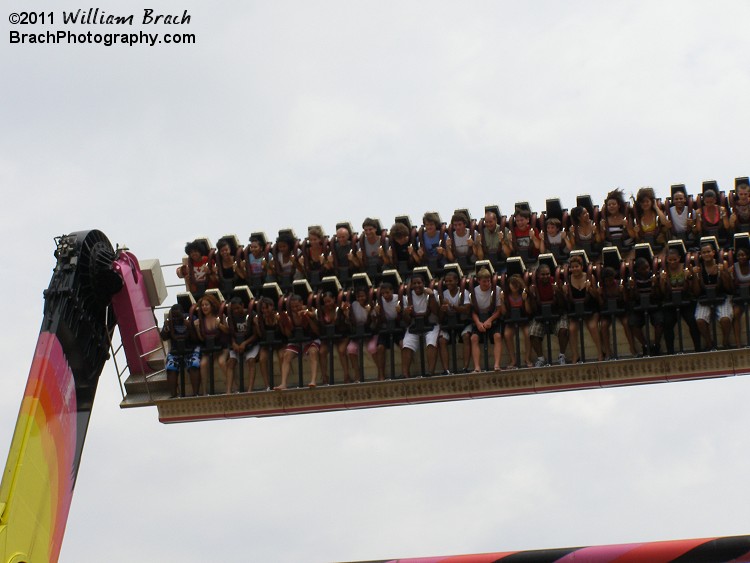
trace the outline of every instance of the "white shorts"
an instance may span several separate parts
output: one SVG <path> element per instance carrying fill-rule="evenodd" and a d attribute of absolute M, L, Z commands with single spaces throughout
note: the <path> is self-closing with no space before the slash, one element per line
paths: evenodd
<path fill-rule="evenodd" d="M 403 348 L 407 348 L 413 351 L 419 350 L 420 342 L 420 337 L 416 334 L 411 334 L 409 330 L 407 330 L 403 340 Z M 439 325 L 435 325 L 430 331 L 424 334 L 426 346 L 431 346 L 436 347 L 440 330 Z"/>
<path fill-rule="evenodd" d="M 258 355 L 260 350 L 260 347 L 257 343 L 250 348 L 245 350 L 244 354 L 243 354 L 245 362 L 251 359 L 255 359 Z M 238 355 L 235 351 L 230 348 L 229 353 L 229 358 L 237 360 L 238 359 Z"/>
<path fill-rule="evenodd" d="M 472 324 L 467 324 L 461 331 L 459 335 L 460 340 L 464 335 L 469 334 L 469 336 L 472 332 Z M 450 342 L 449 333 L 446 331 L 442 331 L 441 329 L 441 336 L 443 336 L 446 340 Z"/>
<path fill-rule="evenodd" d="M 715 317 L 719 320 L 723 318 L 727 318 L 731 320 L 733 317 L 733 309 L 731 300 L 728 295 L 723 302 L 714 306 L 715 310 Z M 702 320 L 708 323 L 711 321 L 712 306 L 710 306 L 697 303 L 696 306 L 695 316 L 696 320 Z"/>

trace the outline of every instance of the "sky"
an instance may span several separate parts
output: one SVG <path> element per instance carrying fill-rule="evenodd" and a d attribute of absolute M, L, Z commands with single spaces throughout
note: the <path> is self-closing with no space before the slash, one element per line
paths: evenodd
<path fill-rule="evenodd" d="M 523 199 L 542 210 L 546 198 L 559 197 L 568 208 L 582 192 L 601 202 L 608 190 L 621 186 L 628 194 L 647 184 L 663 195 L 674 182 L 696 191 L 706 178 L 729 190 L 734 177 L 749 175 L 747 128 L 750 123 L 750 4 L 742 1 L 587 2 L 429 1 L 161 1 L 156 12 L 191 15 L 190 25 L 145 27 L 138 22 L 145 5 L 109 0 L 93 4 L 109 14 L 136 14 L 131 32 L 195 33 L 195 45 L 11 45 L 8 33 L 62 30 L 61 11 L 87 7 L 42 1 L 32 8 L 56 13 L 55 27 L 6 24 L 5 42 L 0 43 L 0 150 L 2 291 L 7 317 L 0 342 L 6 370 L 0 381 L 0 449 L 9 445 L 42 317 L 42 294 L 51 276 L 55 235 L 96 227 L 140 257 L 177 262 L 188 239 L 277 230 L 319 224 L 332 233 L 336 222 L 376 216 L 389 225 L 395 216 L 467 208 L 477 216 L 486 204 L 499 204 L 504 212 Z M 122 410 L 114 366 L 107 364 L 101 378 L 60 562 L 343 561 L 660 540 L 750 533 L 745 515 L 750 497 L 745 376 L 708 381 L 272 418 L 161 426 L 155 408 Z M 79 24 L 75 31 L 110 32 L 110 27 Z M 4 0 L 8 14 L 21 6 Z"/>

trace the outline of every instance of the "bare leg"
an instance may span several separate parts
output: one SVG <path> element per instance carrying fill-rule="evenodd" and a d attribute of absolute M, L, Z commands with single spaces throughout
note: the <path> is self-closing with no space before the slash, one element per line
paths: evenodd
<path fill-rule="evenodd" d="M 283 390 L 287 389 L 288 376 L 289 376 L 291 369 L 291 363 L 293 359 L 297 357 L 297 353 L 291 350 L 285 350 L 282 356 L 281 365 L 281 381 L 280 385 L 275 386 L 273 390 Z"/>
<path fill-rule="evenodd" d="M 540 358 L 544 357 L 542 350 L 542 339 L 536 336 L 530 336 L 530 344 L 531 348 L 536 356 L 536 357 Z M 525 361 L 529 361 L 526 359 L 530 355 L 526 352 L 525 357 Z"/>
<path fill-rule="evenodd" d="M 735 343 L 736 346 L 739 347 L 741 342 L 740 338 L 741 330 L 741 319 L 743 312 L 743 308 L 735 305 L 733 308 L 733 328 Z"/>
<path fill-rule="evenodd" d="M 261 349 L 259 355 L 260 368 L 261 374 L 266 384 L 266 388 L 270 387 L 270 382 L 268 370 L 268 360 L 269 350 L 265 347 Z"/>
<path fill-rule="evenodd" d="M 350 383 L 351 381 L 348 360 L 346 353 L 346 348 L 348 344 L 348 339 L 343 337 L 337 344 L 337 350 L 341 367 L 343 368 L 344 383 Z"/>
<path fill-rule="evenodd" d="M 427 366 L 427 370 L 429 375 L 434 375 L 437 359 L 438 353 L 436 347 L 431 345 L 426 346 Z M 427 375 L 426 373 L 422 375 Z"/>
<path fill-rule="evenodd" d="M 203 355 L 202 353 L 200 361 L 200 369 L 201 387 L 207 394 L 208 390 L 208 383 L 210 375 L 209 372 L 209 354 Z M 199 393 L 195 393 L 196 395 Z"/>
<path fill-rule="evenodd" d="M 237 360 L 233 358 L 228 358 L 226 362 L 224 370 L 225 372 L 225 393 L 228 394 L 232 393 L 233 389 L 233 385 L 234 371 L 237 364 Z"/>
<path fill-rule="evenodd" d="M 565 356 L 567 349 L 570 339 L 570 334 L 568 329 L 559 329 L 558 334 L 559 352 Z M 571 355 L 573 358 L 577 358 L 577 352 Z M 573 362 L 577 364 L 577 359 Z"/>
<path fill-rule="evenodd" d="M 517 367 L 516 349 L 514 343 L 514 327 L 507 325 L 504 330 L 504 336 L 505 342 L 509 355 L 509 360 L 508 367 Z"/>
<path fill-rule="evenodd" d="M 660 353 L 660 344 L 663 332 L 663 324 L 658 324 L 654 326 L 654 336 L 652 344 L 654 348 L 655 353 Z"/>
<path fill-rule="evenodd" d="M 352 381 L 356 382 L 360 381 L 359 364 L 359 354 L 348 354 L 348 358 L 350 365 L 351 370 L 354 376 Z"/>
<path fill-rule="evenodd" d="M 385 346 L 381 344 L 377 346 L 376 352 L 373 358 L 377 368 L 378 374 L 378 380 L 382 382 L 385 378 Z"/>
<path fill-rule="evenodd" d="M 248 376 L 248 385 L 246 389 L 249 392 L 253 390 L 255 377 L 256 373 L 256 358 L 251 358 L 246 361 L 247 372 Z M 266 379 L 265 384 L 265 388 L 269 387 L 268 381 Z"/>
<path fill-rule="evenodd" d="M 580 348 L 579 335 L 579 330 L 580 326 L 577 320 L 569 319 L 569 342 L 571 346 L 571 361 L 576 364 L 580 359 L 579 352 Z"/>
<path fill-rule="evenodd" d="M 630 326 L 631 333 L 634 337 L 633 342 L 633 346 L 631 346 L 631 353 L 635 352 L 634 344 L 636 339 L 641 345 L 642 350 L 645 355 L 647 353 L 644 333 L 642 326 Z"/>
<path fill-rule="evenodd" d="M 471 346 L 471 354 L 472 360 L 474 367 L 474 372 L 481 372 L 480 361 L 479 334 L 472 334 L 470 338 Z"/>
<path fill-rule="evenodd" d="M 195 396 L 199 395 L 201 388 L 201 375 L 200 370 L 194 368 L 190 368 L 189 372 L 193 394 Z"/>
<path fill-rule="evenodd" d="M 594 313 L 586 322 L 591 337 L 594 342 L 597 352 L 597 359 L 601 362 L 604 358 L 602 351 L 601 336 L 599 330 L 599 318 L 598 314 Z"/>
<path fill-rule="evenodd" d="M 465 333 L 462 338 L 464 346 L 463 353 L 464 371 L 468 371 L 472 354 L 472 349 L 471 336 L 469 333 Z"/>
<path fill-rule="evenodd" d="M 170 391 L 170 398 L 174 398 L 177 397 L 178 376 L 178 372 L 169 370 L 167 372 L 167 380 Z"/>
<path fill-rule="evenodd" d="M 621 316 L 620 321 L 622 326 L 628 343 L 631 355 L 636 355 L 635 346 L 633 335 L 627 322 L 626 316 Z"/>
<path fill-rule="evenodd" d="M 722 346 L 726 347 L 730 346 L 730 335 L 732 326 L 732 321 L 727 317 L 722 317 L 719 322 L 722 333 Z"/>
<path fill-rule="evenodd" d="M 600 328 L 601 342 L 604 354 L 606 358 L 612 358 L 612 353 L 610 339 L 610 324 L 609 317 L 600 317 Z"/>
<path fill-rule="evenodd" d="M 494 367 L 495 371 L 499 371 L 501 367 L 502 352 L 502 348 L 503 340 L 501 335 L 498 331 L 493 334 L 493 347 L 494 363 Z"/>
<path fill-rule="evenodd" d="M 218 357 L 218 361 L 219 367 L 222 373 L 224 373 L 225 379 L 225 383 L 229 376 L 227 372 L 227 362 L 229 357 L 227 349 L 220 351 Z"/>
<path fill-rule="evenodd" d="M 411 363 L 413 358 L 413 354 L 414 354 L 412 350 L 408 348 L 402 348 L 402 354 L 401 352 L 402 362 L 402 372 L 405 377 L 410 377 L 410 371 Z"/>
<path fill-rule="evenodd" d="M 524 325 L 520 328 L 524 338 L 523 344 L 524 342 L 524 355 L 525 355 L 524 359 L 528 367 L 531 367 L 533 365 L 530 358 L 531 349 L 530 342 L 530 338 L 528 329 L 528 325 Z"/>
<path fill-rule="evenodd" d="M 447 341 L 444 337 L 439 337 L 438 342 L 438 347 L 441 364 L 444 372 L 449 370 L 449 357 Z M 434 374 L 434 368 L 433 371 Z"/>
<path fill-rule="evenodd" d="M 702 319 L 697 319 L 697 325 L 702 337 L 705 344 L 703 348 L 704 350 L 708 350 L 712 349 L 716 345 L 713 341 L 710 329 L 710 325 L 706 321 Z"/>
<path fill-rule="evenodd" d="M 326 385 L 329 383 L 329 370 L 328 366 L 329 352 L 329 348 L 327 342 L 322 342 L 320 347 L 319 354 L 319 359 L 321 371 L 321 379 L 323 384 Z"/>
<path fill-rule="evenodd" d="M 317 377 L 319 368 L 320 360 L 319 351 L 316 346 L 311 346 L 308 351 L 308 357 L 310 362 L 311 370 L 311 378 L 308 387 L 315 387 L 317 384 Z"/>

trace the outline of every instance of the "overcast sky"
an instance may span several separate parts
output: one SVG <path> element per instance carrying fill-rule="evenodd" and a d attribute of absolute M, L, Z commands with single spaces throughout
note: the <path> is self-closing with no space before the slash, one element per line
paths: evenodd
<path fill-rule="evenodd" d="M 746 2 L 426 2 L 163 1 L 156 7 L 115 0 L 95 4 L 108 13 L 140 16 L 141 8 L 193 16 L 187 26 L 134 26 L 127 32 L 194 32 L 195 46 L 10 45 L 7 31 L 44 32 L 45 26 L 6 26 L 6 42 L 0 44 L 0 183 L 3 195 L 0 226 L 6 320 L 0 344 L 7 365 L 0 383 L 0 448 L 9 445 L 41 321 L 42 297 L 53 267 L 54 235 L 97 227 L 141 258 L 180 259 L 185 242 L 199 235 L 238 235 L 321 224 L 331 233 L 336 222 L 376 216 L 389 225 L 396 215 L 469 208 L 476 215 L 492 202 L 507 210 L 523 199 L 539 210 L 550 196 L 571 207 L 577 193 L 590 193 L 598 203 L 615 186 L 630 193 L 648 184 L 664 195 L 671 183 L 685 183 L 694 191 L 707 178 L 729 190 L 734 177 L 749 175 L 750 5 Z M 274 418 L 164 426 L 158 423 L 156 408 L 121 411 L 114 367 L 103 372 L 61 555 L 61 562 L 336 561 L 747 534 L 749 451 L 746 378 Z M 57 12 L 89 6 L 46 2 L 32 7 Z M 108 32 L 103 26 L 79 26 L 78 31 Z"/>

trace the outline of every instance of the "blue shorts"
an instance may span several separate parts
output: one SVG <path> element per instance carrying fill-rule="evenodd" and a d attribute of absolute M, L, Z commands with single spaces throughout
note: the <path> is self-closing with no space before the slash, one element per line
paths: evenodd
<path fill-rule="evenodd" d="M 198 369 L 200 366 L 200 348 L 196 347 L 191 351 L 189 351 L 184 354 L 174 354 L 170 352 L 167 357 L 166 368 L 167 371 L 172 371 L 179 372 L 184 361 L 186 363 L 186 369 Z"/>

